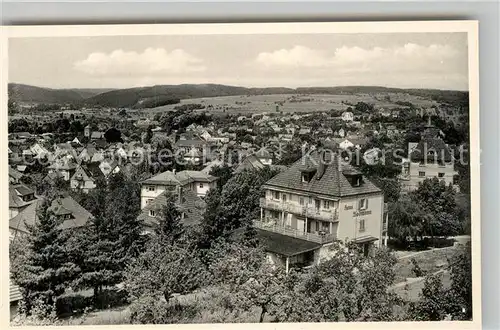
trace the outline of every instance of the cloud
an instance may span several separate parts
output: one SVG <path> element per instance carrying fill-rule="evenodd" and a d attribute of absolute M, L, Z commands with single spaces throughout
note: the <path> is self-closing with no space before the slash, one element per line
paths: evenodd
<path fill-rule="evenodd" d="M 425 71 L 440 72 L 452 69 L 457 63 L 458 51 L 450 46 L 434 44 L 426 46 L 410 43 L 401 46 L 384 48 L 380 47 L 369 48 L 341 46 L 331 53 L 298 45 L 288 49 L 282 49 L 270 52 L 260 52 L 255 59 L 255 63 L 267 69 L 314 68 L 334 68 L 341 72 L 418 72 Z"/>
<path fill-rule="evenodd" d="M 115 50 L 108 54 L 99 52 L 90 53 L 86 59 L 74 63 L 74 68 L 89 75 L 100 76 L 139 76 L 162 75 L 181 74 L 198 72 L 202 72 L 206 70 L 203 60 L 192 55 L 181 49 L 176 49 L 169 52 L 162 48 L 147 48 L 143 52 L 125 51 L 121 49 Z"/>

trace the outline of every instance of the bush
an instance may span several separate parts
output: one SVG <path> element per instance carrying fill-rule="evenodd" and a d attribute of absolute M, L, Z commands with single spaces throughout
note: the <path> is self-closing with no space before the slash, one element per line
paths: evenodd
<path fill-rule="evenodd" d="M 178 301 L 174 300 L 168 303 L 159 297 L 148 296 L 144 296 L 133 302 L 130 308 L 131 312 L 130 321 L 133 324 L 173 324 L 192 323 L 193 319 L 195 319 L 198 314 L 198 309 L 191 305 L 181 305 Z"/>
<path fill-rule="evenodd" d="M 415 258 L 411 258 L 411 262 L 413 266 L 412 267 L 412 272 L 414 273 L 416 277 L 420 277 L 424 276 L 424 272 L 419 265 Z"/>
<path fill-rule="evenodd" d="M 10 323 L 11 326 L 39 326 L 54 325 L 58 325 L 58 322 L 56 310 L 56 306 L 47 306 L 41 298 L 34 302 L 34 303 L 31 307 L 29 316 L 26 312 L 25 304 L 22 300 L 20 303 L 19 312 Z"/>

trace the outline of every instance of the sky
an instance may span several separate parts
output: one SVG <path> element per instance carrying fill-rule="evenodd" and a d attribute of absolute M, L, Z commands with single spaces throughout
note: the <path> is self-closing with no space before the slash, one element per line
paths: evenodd
<path fill-rule="evenodd" d="M 9 82 L 19 83 L 52 88 L 124 88 L 165 84 L 195 84 L 210 83 L 252 87 L 283 87 L 342 86 L 363 85 L 408 88 L 429 88 L 459 90 L 468 90 L 468 68 L 467 33 L 460 33 L 330 34 L 204 35 L 128 36 L 25 38 L 9 39 Z"/>

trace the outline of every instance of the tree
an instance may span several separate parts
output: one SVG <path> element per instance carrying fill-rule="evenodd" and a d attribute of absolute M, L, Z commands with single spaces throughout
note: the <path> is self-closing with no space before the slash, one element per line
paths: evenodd
<path fill-rule="evenodd" d="M 389 236 L 394 238 L 403 244 L 407 243 L 409 239 L 413 239 L 417 240 L 417 238 L 423 235 L 423 224 L 426 217 L 426 214 L 414 200 L 408 196 L 402 196 L 398 201 L 389 205 L 389 219 L 388 232 Z"/>
<path fill-rule="evenodd" d="M 230 166 L 225 163 L 223 165 L 214 167 L 210 170 L 209 174 L 218 178 L 217 183 L 217 189 L 222 190 L 226 183 L 229 181 L 233 174 L 233 170 Z"/>
<path fill-rule="evenodd" d="M 209 248 L 214 241 L 225 233 L 226 222 L 227 223 L 226 219 L 222 213 L 220 207 L 220 201 L 221 191 L 218 189 L 211 189 L 208 193 L 205 199 L 207 206 L 204 215 L 204 219 L 201 225 L 201 231 L 199 239 L 198 244 L 201 249 L 205 249 Z"/>
<path fill-rule="evenodd" d="M 397 259 L 385 249 L 376 249 L 374 254 L 366 257 L 358 249 L 355 245 L 350 244 L 346 247 L 341 244 L 335 244 L 330 259 L 322 261 L 318 266 L 313 267 L 309 273 L 303 274 L 291 275 L 289 282 L 288 292 L 276 321 L 285 322 L 298 322 L 306 320 L 310 322 L 327 321 L 393 321 L 398 319 L 394 314 L 393 308 L 401 305 L 401 300 L 393 293 L 387 289 L 395 279 L 394 266 Z"/>
<path fill-rule="evenodd" d="M 138 218 L 140 211 L 140 187 L 136 182 L 130 181 L 124 181 L 123 184 L 119 185 L 108 194 L 106 204 L 106 219 L 112 228 L 111 236 L 113 241 L 116 243 L 114 253 L 115 257 L 122 267 L 120 270 L 123 270 L 127 262 L 138 255 L 143 245 L 143 239 L 141 235 L 143 224 Z"/>
<path fill-rule="evenodd" d="M 156 234 L 165 244 L 169 244 L 171 245 L 177 242 L 181 239 L 185 232 L 184 226 L 181 222 L 181 213 L 177 209 L 175 202 L 175 197 L 169 196 L 167 200 L 167 204 L 163 207 L 158 217 L 158 224 L 155 229 Z"/>
<path fill-rule="evenodd" d="M 121 137 L 121 133 L 118 129 L 114 128 L 110 128 L 105 132 L 104 137 L 108 143 L 124 142 L 123 141 Z"/>
<path fill-rule="evenodd" d="M 424 228 L 425 234 L 431 236 L 450 236 L 458 234 L 461 230 L 461 225 L 460 221 L 456 215 L 457 210 L 456 199 L 456 194 L 451 184 L 447 186 L 445 182 L 435 177 L 431 179 L 426 179 L 419 183 L 418 189 L 412 192 L 411 196 L 418 204 L 420 209 L 424 210 L 428 215 Z"/>
<path fill-rule="evenodd" d="M 153 133 L 151 129 L 151 127 L 147 127 L 149 128 L 147 129 L 145 137 L 143 142 L 147 144 L 150 144 L 153 137 Z"/>
<path fill-rule="evenodd" d="M 37 212 L 37 221 L 34 226 L 28 228 L 29 234 L 26 248 L 27 252 L 22 264 L 13 269 L 13 280 L 21 287 L 22 291 L 25 313 L 30 314 L 33 302 L 40 300 L 49 308 L 54 305 L 56 301 L 64 292 L 67 287 L 80 271 L 79 267 L 69 260 L 66 248 L 66 243 L 68 239 L 68 232 L 63 232 L 60 227 L 61 222 L 50 209 L 51 200 L 45 200 Z"/>
<path fill-rule="evenodd" d="M 472 320 L 472 281 L 471 256 L 470 243 L 467 247 L 461 248 L 455 256 L 451 260 L 449 268 L 451 275 L 451 284 L 449 288 L 444 287 L 441 278 L 439 274 L 427 276 L 418 302 L 410 305 L 410 310 L 409 315 L 411 319 L 421 321 L 438 321 L 446 318 L 450 318 L 454 320 Z"/>
<path fill-rule="evenodd" d="M 230 230 L 238 228 L 253 221 L 258 215 L 259 200 L 262 193 L 261 186 L 279 172 L 266 167 L 258 170 L 246 170 L 233 176 L 226 184 L 221 192 L 220 203 L 220 213 L 226 220 L 225 230 Z"/>
<path fill-rule="evenodd" d="M 176 244 L 165 244 L 160 236 L 154 236 L 147 244 L 145 251 L 132 261 L 125 274 L 125 286 L 130 295 L 135 298 L 163 296 L 168 303 L 173 293 L 186 294 L 192 292 L 207 282 L 208 274 L 204 266 L 198 258 L 196 251 Z"/>
<path fill-rule="evenodd" d="M 82 205 L 88 207 L 93 213 L 94 217 L 88 227 L 73 239 L 74 243 L 71 252 L 73 258 L 82 268 L 82 275 L 75 280 L 75 286 L 82 288 L 94 288 L 94 299 L 102 292 L 103 287 L 118 284 L 123 280 L 123 273 L 129 261 L 138 256 L 143 247 L 142 224 L 137 218 L 139 212 L 140 198 L 138 185 L 131 181 L 126 181 L 122 174 L 118 173 L 110 177 L 108 185 L 104 187 L 99 187 L 90 192 L 87 198 L 82 201 Z"/>
<path fill-rule="evenodd" d="M 401 192 L 401 185 L 399 181 L 395 179 L 373 177 L 369 179 L 378 187 L 383 191 L 384 195 L 384 202 L 390 203 L 394 203 L 399 199 Z"/>
<path fill-rule="evenodd" d="M 212 275 L 213 283 L 221 287 L 221 290 L 227 290 L 232 305 L 241 311 L 248 310 L 253 306 L 259 307 L 261 311 L 259 318 L 259 322 L 263 322 L 267 313 L 274 314 L 279 305 L 281 297 L 285 290 L 284 284 L 286 276 L 284 269 L 281 267 L 274 267 L 267 262 L 265 252 L 262 247 L 252 247 L 235 242 L 219 240 L 215 242 L 210 250 L 210 263 L 209 270 Z"/>

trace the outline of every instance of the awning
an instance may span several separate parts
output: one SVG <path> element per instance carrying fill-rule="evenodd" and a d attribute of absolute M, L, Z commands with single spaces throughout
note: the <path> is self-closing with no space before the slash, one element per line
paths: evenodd
<path fill-rule="evenodd" d="M 378 238 L 371 236 L 365 236 L 361 237 L 358 237 L 352 241 L 358 244 L 368 243 L 370 242 L 377 241 L 378 239 Z"/>
<path fill-rule="evenodd" d="M 312 251 L 319 249 L 322 245 L 318 243 L 308 241 L 301 239 L 288 236 L 260 229 L 256 229 L 257 233 L 257 237 L 262 245 L 263 245 L 268 252 L 272 252 L 287 257 L 293 256 Z"/>

